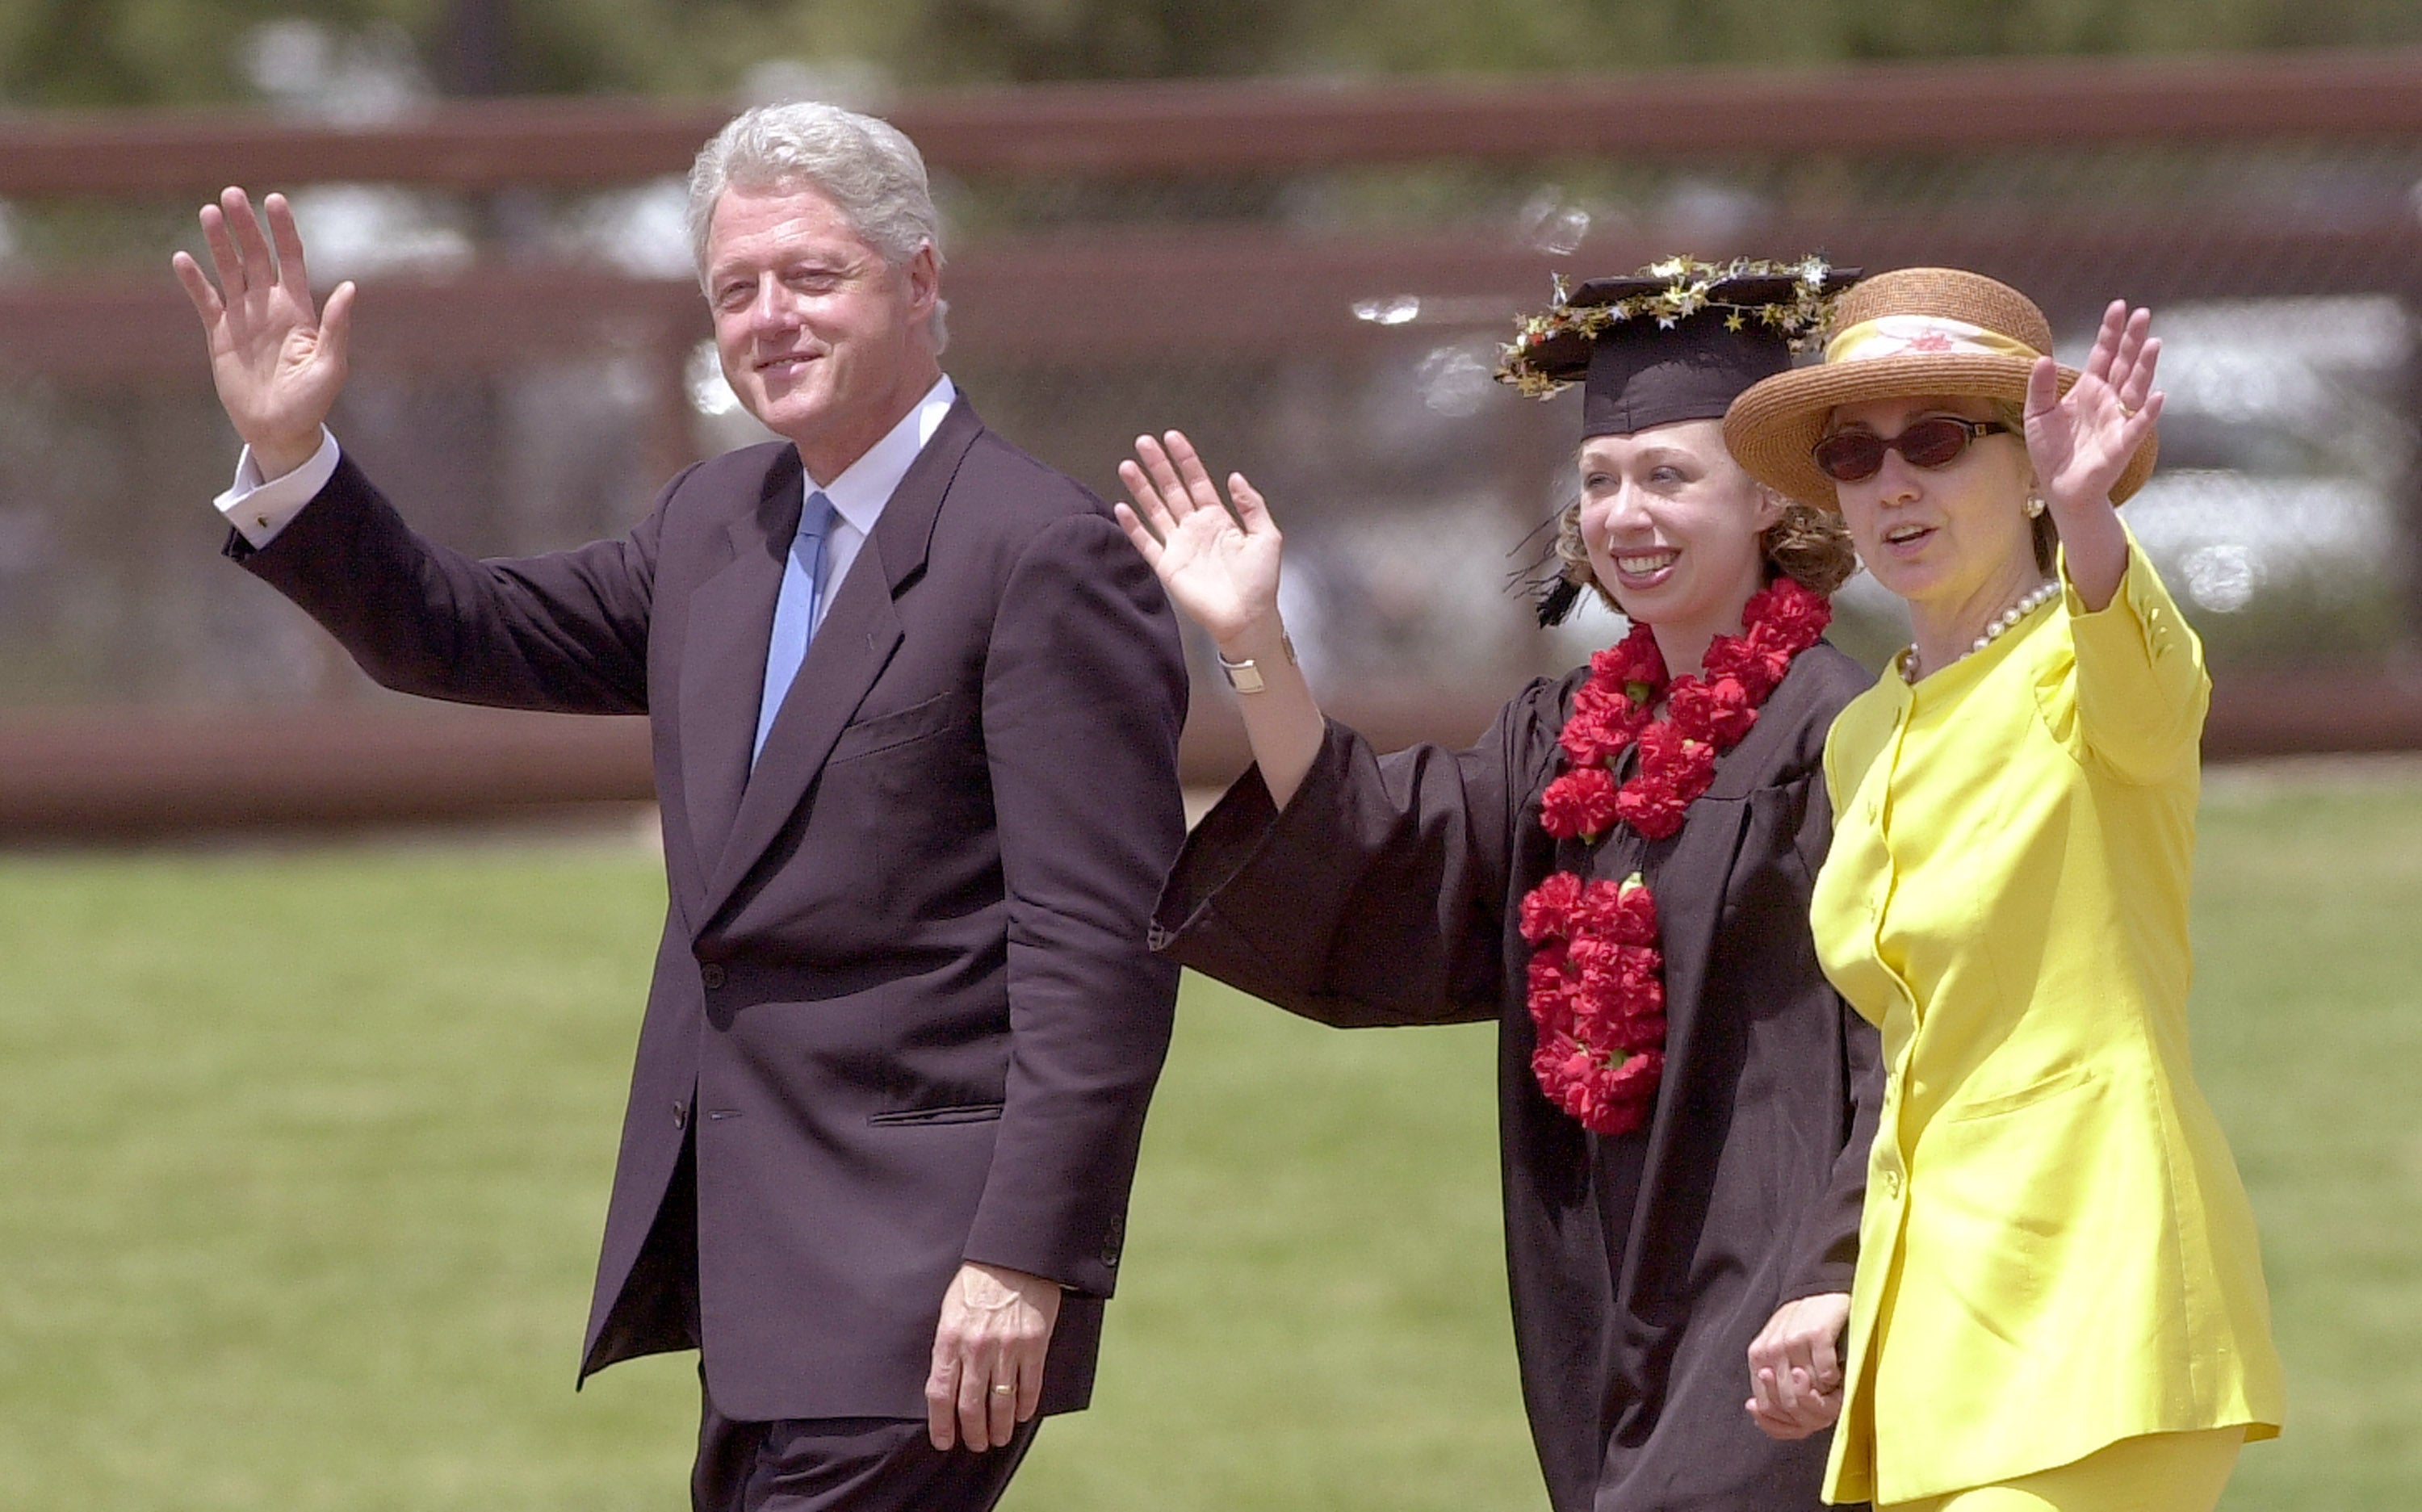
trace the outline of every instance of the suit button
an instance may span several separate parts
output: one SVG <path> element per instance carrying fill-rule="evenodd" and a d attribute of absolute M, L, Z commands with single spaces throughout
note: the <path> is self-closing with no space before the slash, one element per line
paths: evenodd
<path fill-rule="evenodd" d="M 684 1101 L 676 1099 L 672 1103 L 672 1115 L 674 1124 L 677 1129 L 685 1128 L 687 1110 Z"/>
<path fill-rule="evenodd" d="M 704 987 L 709 990 L 720 989 L 725 985 L 728 979 L 726 969 L 720 964 L 709 963 L 700 968 L 700 980 Z"/>

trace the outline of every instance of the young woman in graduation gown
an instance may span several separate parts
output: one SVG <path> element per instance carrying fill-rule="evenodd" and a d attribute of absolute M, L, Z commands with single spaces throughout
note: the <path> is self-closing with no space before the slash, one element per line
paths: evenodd
<path fill-rule="evenodd" d="M 1832 519 L 1755 485 L 1723 450 L 1717 418 L 1738 391 L 1789 365 L 1788 337 L 1814 324 L 1841 276 L 1814 264 L 1786 270 L 1685 268 L 1587 284 L 1525 324 L 1502 375 L 1533 392 L 1583 383 L 1580 496 L 1562 519 L 1561 578 L 1541 614 L 1559 618 L 1579 591 L 1603 593 L 1633 622 L 1632 633 L 1583 669 L 1522 688 L 1471 748 L 1377 752 L 1355 732 L 1323 717 L 1291 655 L 1276 606 L 1282 539 L 1264 500 L 1233 473 L 1226 504 L 1181 434 L 1140 441 L 1120 518 L 1180 606 L 1217 639 L 1257 759 L 1195 832 L 1167 884 L 1156 940 L 1179 960 L 1300 1015 L 1345 1027 L 1498 1020 L 1506 1247 L 1523 1394 L 1549 1491 L 1557 1512 L 1749 1512 L 1817 1506 L 1880 1080 L 1878 1039 L 1823 980 L 1807 928 L 1809 896 L 1831 830 L 1820 755 L 1832 717 L 1872 679 L 1821 638 L 1829 593 L 1855 564 Z"/>

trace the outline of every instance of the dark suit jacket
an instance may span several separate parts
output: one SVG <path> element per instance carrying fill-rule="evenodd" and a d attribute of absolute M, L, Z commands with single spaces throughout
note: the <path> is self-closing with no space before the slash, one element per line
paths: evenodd
<path fill-rule="evenodd" d="M 752 774 L 749 754 L 781 564 L 802 507 L 802 466 L 788 443 L 746 448 L 686 469 L 628 536 L 536 559 L 478 562 L 417 537 L 351 463 L 268 547 L 229 552 L 319 619 L 383 685 L 437 698 L 532 709 L 650 715 L 669 895 L 617 1168 L 581 1374 L 627 1357 L 699 1344 L 716 1407 L 734 1419 L 925 1415 L 922 1390 L 943 1291 L 963 1257 L 1042 1274 L 1068 1287 L 1043 1389 L 1046 1412 L 1085 1406 L 1148 1097 L 1169 1041 L 1177 970 L 1146 950 L 1147 917 L 1184 826 L 1173 757 L 1187 696 L 1178 633 L 1158 585 L 1098 499 L 989 433 L 961 399 L 904 477 L 828 609 Z M 695 1249 L 673 1175 L 694 1140 Z"/>

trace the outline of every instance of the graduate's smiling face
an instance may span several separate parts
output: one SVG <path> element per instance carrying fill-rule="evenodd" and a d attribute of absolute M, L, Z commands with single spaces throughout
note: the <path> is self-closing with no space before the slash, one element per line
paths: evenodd
<path fill-rule="evenodd" d="M 1720 419 L 1680 420 L 1625 434 L 1590 437 L 1580 449 L 1581 533 L 1595 575 L 1630 620 L 1692 636 L 1738 633 L 1746 601 L 1765 585 L 1765 561 L 1759 537 L 1780 515 L 1780 503 L 1739 467 L 1723 446 Z"/>

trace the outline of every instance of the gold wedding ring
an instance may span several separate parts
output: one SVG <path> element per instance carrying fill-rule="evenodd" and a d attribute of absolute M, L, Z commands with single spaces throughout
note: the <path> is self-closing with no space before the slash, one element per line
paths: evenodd
<path fill-rule="evenodd" d="M 994 1394 L 1013 1394 L 1015 1389 L 1014 1385 L 1009 1383 L 994 1383 L 990 1389 Z"/>

